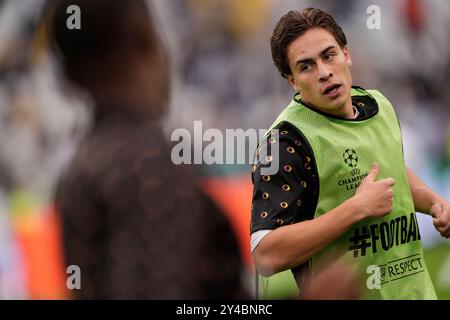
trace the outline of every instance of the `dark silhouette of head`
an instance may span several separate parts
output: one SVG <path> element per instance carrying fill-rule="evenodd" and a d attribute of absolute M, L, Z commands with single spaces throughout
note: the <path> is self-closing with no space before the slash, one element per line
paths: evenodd
<path fill-rule="evenodd" d="M 95 98 L 97 115 L 107 114 L 110 107 L 122 106 L 130 111 L 134 111 L 154 117 L 161 115 L 167 102 L 169 83 L 167 60 L 159 38 L 154 27 L 150 9 L 143 0 L 49 0 L 44 10 L 47 14 L 46 21 L 50 42 L 50 46 L 62 62 L 62 68 L 65 75 L 73 84 L 86 90 Z M 72 6 L 78 6 L 80 28 L 69 28 L 68 21 L 74 18 L 75 11 L 67 10 Z"/>

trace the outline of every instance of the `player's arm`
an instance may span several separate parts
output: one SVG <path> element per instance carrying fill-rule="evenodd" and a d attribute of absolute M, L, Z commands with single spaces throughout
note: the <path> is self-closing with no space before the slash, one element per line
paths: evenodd
<path fill-rule="evenodd" d="M 412 195 L 415 208 L 416 211 L 427 214 L 431 214 L 430 209 L 436 204 L 442 203 L 443 204 L 448 204 L 447 200 L 443 198 L 436 193 L 429 187 L 418 177 L 415 175 L 411 169 L 407 168 L 407 172 L 409 184 Z"/>
<path fill-rule="evenodd" d="M 436 193 L 429 187 L 418 177 L 413 173 L 411 169 L 407 168 L 408 179 L 413 199 L 415 210 L 422 213 L 433 215 L 433 223 L 436 229 L 440 232 L 443 237 L 450 238 L 450 206 L 448 201 Z"/>
<path fill-rule="evenodd" d="M 254 261 L 258 272 L 266 276 L 300 265 L 341 235 L 355 223 L 367 218 L 383 216 L 391 212 L 392 208 L 394 179 L 390 178 L 376 181 L 379 170 L 378 164 L 374 164 L 369 174 L 363 181 L 354 196 L 324 215 L 314 219 L 280 227 L 272 231 L 263 238 L 253 252 Z"/>

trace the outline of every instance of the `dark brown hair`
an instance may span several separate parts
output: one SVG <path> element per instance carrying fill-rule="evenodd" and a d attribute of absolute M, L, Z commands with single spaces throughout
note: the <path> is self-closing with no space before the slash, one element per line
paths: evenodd
<path fill-rule="evenodd" d="M 342 49 L 347 43 L 346 37 L 342 29 L 337 23 L 331 15 L 319 9 L 313 8 L 307 8 L 301 11 L 290 11 L 282 17 L 276 25 L 270 40 L 271 44 L 272 58 L 278 70 L 284 78 L 292 73 L 289 66 L 287 55 L 287 49 L 290 43 L 292 42 L 307 31 L 314 28 L 322 28 L 330 32 L 334 37 Z"/>
<path fill-rule="evenodd" d="M 113 53 L 119 52 L 124 54 L 131 51 L 151 51 L 158 47 L 158 38 L 154 29 L 149 9 L 144 0 L 131 0 L 127 1 L 119 0 L 48 0 L 46 9 L 48 13 L 47 29 L 53 49 L 69 62 L 81 59 L 93 59 L 102 60 Z M 73 5 L 79 6 L 81 15 L 81 30 L 69 30 L 66 24 L 69 16 L 66 9 Z"/>

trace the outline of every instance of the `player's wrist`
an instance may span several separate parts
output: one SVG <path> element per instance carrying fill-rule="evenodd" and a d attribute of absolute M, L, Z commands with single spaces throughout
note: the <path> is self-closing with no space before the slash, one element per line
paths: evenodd
<path fill-rule="evenodd" d="M 440 210 L 445 210 L 446 207 L 450 205 L 448 201 L 444 199 L 440 199 L 440 200 L 433 201 L 431 205 L 429 210 L 426 212 L 430 215 L 434 217 L 434 211 L 439 207 L 442 209 Z"/>
<path fill-rule="evenodd" d="M 433 207 L 438 206 L 446 206 L 450 205 L 448 201 L 447 200 L 442 198 L 438 196 L 437 196 L 432 199 L 431 204 L 428 211 L 427 210 L 428 214 L 432 215 L 432 211 Z"/>
<path fill-rule="evenodd" d="M 360 198 L 358 195 L 356 195 L 349 199 L 345 202 L 346 206 L 347 206 L 346 211 L 350 213 L 350 217 L 353 219 L 353 223 L 356 223 L 365 219 L 369 216 L 369 212 L 368 208 Z"/>

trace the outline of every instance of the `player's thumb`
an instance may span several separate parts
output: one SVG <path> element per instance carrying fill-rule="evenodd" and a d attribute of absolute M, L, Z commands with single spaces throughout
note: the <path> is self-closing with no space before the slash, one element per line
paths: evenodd
<path fill-rule="evenodd" d="M 366 179 L 370 181 L 375 181 L 379 173 L 379 164 L 376 162 L 375 161 L 372 165 L 371 169 Z"/>

